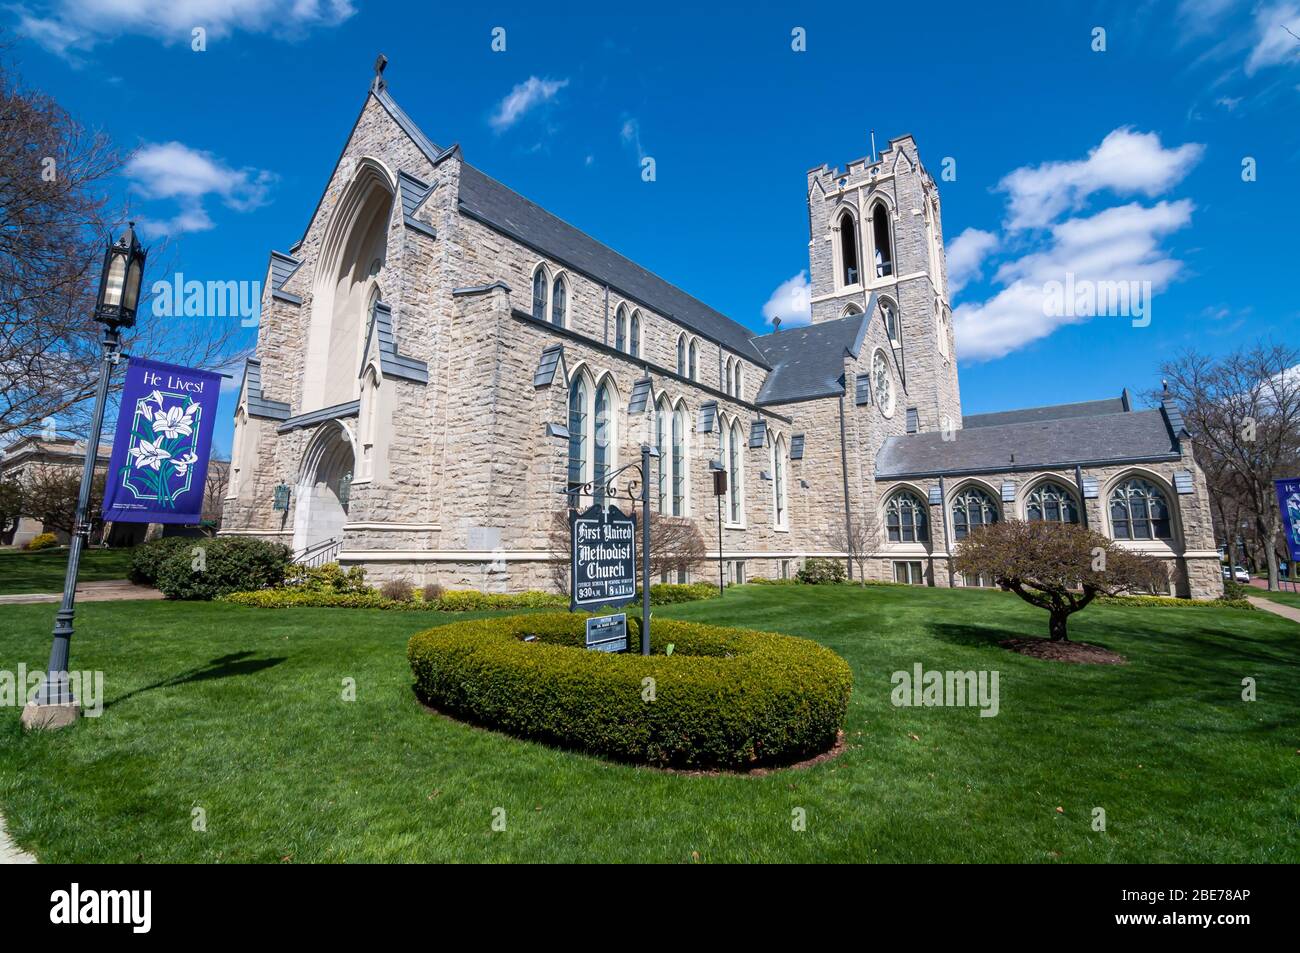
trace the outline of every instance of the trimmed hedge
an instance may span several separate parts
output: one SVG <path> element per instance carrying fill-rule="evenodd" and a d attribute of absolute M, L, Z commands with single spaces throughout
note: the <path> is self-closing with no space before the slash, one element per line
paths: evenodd
<path fill-rule="evenodd" d="M 532 590 L 514 594 L 484 593 L 472 590 L 445 590 L 435 600 L 420 597 L 404 600 L 391 598 L 373 589 L 347 591 L 290 586 L 289 587 L 236 592 L 221 596 L 224 601 L 257 608 L 295 608 L 299 607 L 364 608 L 400 610 L 460 612 L 534 608 L 569 608 L 569 599 L 566 595 Z M 717 586 L 705 584 L 679 585 L 651 585 L 651 605 L 661 605 L 692 601 L 718 596 Z M 637 600 L 624 608 L 630 615 L 640 611 L 639 593 Z"/>
<path fill-rule="evenodd" d="M 253 590 L 280 585 L 291 565 L 291 552 L 287 547 L 255 538 L 230 536 L 204 540 L 186 539 L 187 545 L 167 556 L 159 570 L 156 585 L 168 599 L 208 600 L 239 591 Z"/>
<path fill-rule="evenodd" d="M 623 761 L 690 768 L 743 768 L 796 761 L 832 748 L 844 721 L 852 685 L 851 669 L 841 657 L 814 642 L 795 637 L 657 618 L 652 631 L 652 655 L 602 653 L 583 649 L 585 616 L 549 613 L 459 622 L 418 633 L 407 644 L 417 695 L 438 708 L 512 734 Z M 647 678 L 654 678 L 655 700 L 642 700 Z M 628 618 L 630 642 L 639 640 L 638 619 Z M 672 656 L 663 654 L 668 643 L 675 645 Z"/>
<path fill-rule="evenodd" d="M 128 576 L 135 584 L 152 586 L 156 584 L 161 567 L 166 560 L 183 548 L 187 550 L 195 543 L 194 539 L 179 536 L 161 537 L 138 545 L 132 550 Z"/>
<path fill-rule="evenodd" d="M 1093 603 L 1120 606 L 1206 608 L 1229 608 L 1255 610 L 1254 606 L 1244 599 L 1236 599 L 1218 598 L 1210 600 L 1202 600 L 1163 596 L 1145 595 L 1132 595 L 1130 596 L 1098 596 Z"/>

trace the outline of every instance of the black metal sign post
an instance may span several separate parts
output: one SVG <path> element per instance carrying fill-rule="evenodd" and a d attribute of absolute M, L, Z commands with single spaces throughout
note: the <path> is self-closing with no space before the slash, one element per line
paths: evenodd
<path fill-rule="evenodd" d="M 717 501 L 718 529 L 718 552 L 720 596 L 725 595 L 725 583 L 723 553 L 723 539 L 722 500 L 728 489 L 727 483 L 728 477 L 725 469 L 715 469 L 713 473 L 714 494 Z"/>
<path fill-rule="evenodd" d="M 608 475 L 601 483 L 599 501 L 580 514 L 572 506 L 586 492 L 595 495 L 597 488 L 594 481 L 567 490 L 570 500 L 570 609 L 618 608 L 634 600 L 637 583 L 636 538 L 637 519 L 634 512 L 625 514 L 607 501 L 618 499 L 619 492 L 615 484 L 616 478 L 626 470 L 640 470 L 641 548 L 640 570 L 642 597 L 641 654 L 650 655 L 650 458 L 659 454 L 647 444 L 642 444 L 640 463 L 628 464 Z M 638 483 L 629 480 L 625 496 L 633 505 L 637 499 Z"/>
<path fill-rule="evenodd" d="M 642 445 L 641 463 L 642 479 L 642 611 L 641 638 L 641 655 L 646 656 L 650 655 L 650 481 L 650 460 L 651 450 L 648 443 Z"/>

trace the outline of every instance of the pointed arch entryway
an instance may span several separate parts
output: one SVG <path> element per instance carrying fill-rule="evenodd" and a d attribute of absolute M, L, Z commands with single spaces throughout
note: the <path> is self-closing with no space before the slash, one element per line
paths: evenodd
<path fill-rule="evenodd" d="M 341 539 L 348 512 L 351 486 L 356 461 L 354 433 L 342 421 L 332 420 L 322 424 L 310 440 L 304 453 L 299 471 L 294 524 L 294 552 L 302 552 L 332 539 Z"/>

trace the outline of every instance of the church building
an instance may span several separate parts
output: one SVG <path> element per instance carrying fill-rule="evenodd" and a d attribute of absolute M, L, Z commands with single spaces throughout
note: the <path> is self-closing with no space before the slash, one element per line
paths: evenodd
<path fill-rule="evenodd" d="M 497 591 L 551 588 L 555 514 L 590 503 L 609 473 L 639 458 L 643 442 L 657 448 L 650 481 L 654 511 L 695 522 L 715 562 L 699 578 L 716 580 L 720 513 L 722 562 L 728 580 L 790 577 L 809 556 L 845 557 L 850 546 L 869 551 L 868 577 L 931 586 L 988 585 L 951 569 L 954 546 L 978 527 L 1006 519 L 1075 521 L 1168 563 L 1172 594 L 1211 599 L 1223 591 L 1205 480 L 1176 406 L 1137 409 L 1128 396 L 963 417 L 945 265 L 939 191 L 910 136 L 893 139 L 879 155 L 807 172 L 812 324 L 758 334 L 609 248 L 470 164 L 460 147 L 432 142 L 396 103 L 379 74 L 301 239 L 270 256 L 255 356 L 247 360 L 235 415 L 232 467 L 222 532 L 277 539 L 308 560 L 364 566 L 371 578 Z M 727 491 L 718 507 L 713 472 L 727 472 Z"/>

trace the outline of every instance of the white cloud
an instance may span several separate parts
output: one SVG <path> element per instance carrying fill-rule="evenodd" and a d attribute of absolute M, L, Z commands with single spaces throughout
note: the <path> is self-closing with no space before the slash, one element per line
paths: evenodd
<path fill-rule="evenodd" d="M 811 294 L 807 271 L 804 270 L 779 285 L 762 308 L 763 316 L 770 323 L 778 317 L 785 326 L 807 325 L 811 320 Z"/>
<path fill-rule="evenodd" d="M 131 158 L 124 169 L 133 192 L 151 200 L 177 200 L 180 211 L 170 219 L 141 218 L 142 229 L 157 234 L 178 234 L 183 232 L 208 230 L 214 225 L 203 204 L 206 197 L 215 195 L 226 207 L 239 212 L 250 211 L 265 205 L 276 176 L 269 171 L 250 168 L 234 169 L 209 152 L 193 149 L 179 142 L 145 144 Z"/>
<path fill-rule="evenodd" d="M 1300 32 L 1300 5 L 1291 1 L 1264 5 L 1256 11 L 1254 45 L 1245 65 L 1245 72 L 1249 77 L 1262 68 L 1300 59 L 1300 40 L 1296 39 Z"/>
<path fill-rule="evenodd" d="M 646 154 L 642 144 L 639 122 L 636 118 L 626 118 L 620 130 L 620 136 L 624 144 L 631 146 L 635 149 L 639 160 L 645 159 Z"/>
<path fill-rule="evenodd" d="M 973 228 L 968 228 L 947 244 L 946 253 L 947 272 L 950 294 L 954 294 L 970 281 L 980 275 L 985 258 L 999 245 L 999 239 L 994 233 Z"/>
<path fill-rule="evenodd" d="M 222 38 L 238 31 L 294 35 L 312 27 L 338 25 L 356 12 L 351 0 L 130 0 L 47 0 L 31 7 L 20 5 L 14 7 L 18 15 L 17 31 L 57 54 L 67 56 L 128 33 L 154 37 L 166 43 L 179 42 L 190 44 L 192 28 L 203 26 L 209 40 Z"/>
<path fill-rule="evenodd" d="M 1163 237 L 1188 225 L 1195 206 L 1187 199 L 1146 207 L 1136 203 L 1108 209 L 1091 216 L 1068 219 L 1051 227 L 1048 248 L 1002 264 L 994 278 L 1005 287 L 986 302 L 960 305 L 953 314 L 959 352 L 965 359 L 984 360 L 1000 357 L 1053 333 L 1059 327 L 1091 320 L 1091 316 L 1049 313 L 1046 287 L 1051 281 L 1065 284 L 1071 275 L 1074 282 L 1149 282 L 1152 295 L 1164 291 L 1180 272 L 1183 265 L 1160 246 Z"/>
<path fill-rule="evenodd" d="M 1120 195 L 1140 194 L 1151 197 L 1161 194 L 1182 179 L 1203 154 L 1204 146 L 1190 142 L 1173 149 L 1164 149 L 1156 133 L 1138 133 L 1129 128 L 1120 128 L 1113 131 L 1083 160 L 1050 162 L 1034 167 L 1020 167 L 1002 179 L 998 188 L 1008 194 L 1008 230 L 1045 227 L 1062 213 L 1081 208 L 1089 197 L 1105 189 Z"/>
<path fill-rule="evenodd" d="M 527 80 L 515 86 L 498 105 L 496 112 L 489 118 L 489 123 L 496 132 L 502 132 L 514 125 L 530 110 L 553 99 L 559 91 L 568 85 L 569 79 L 559 80 L 541 79 L 536 76 L 530 76 Z"/>

